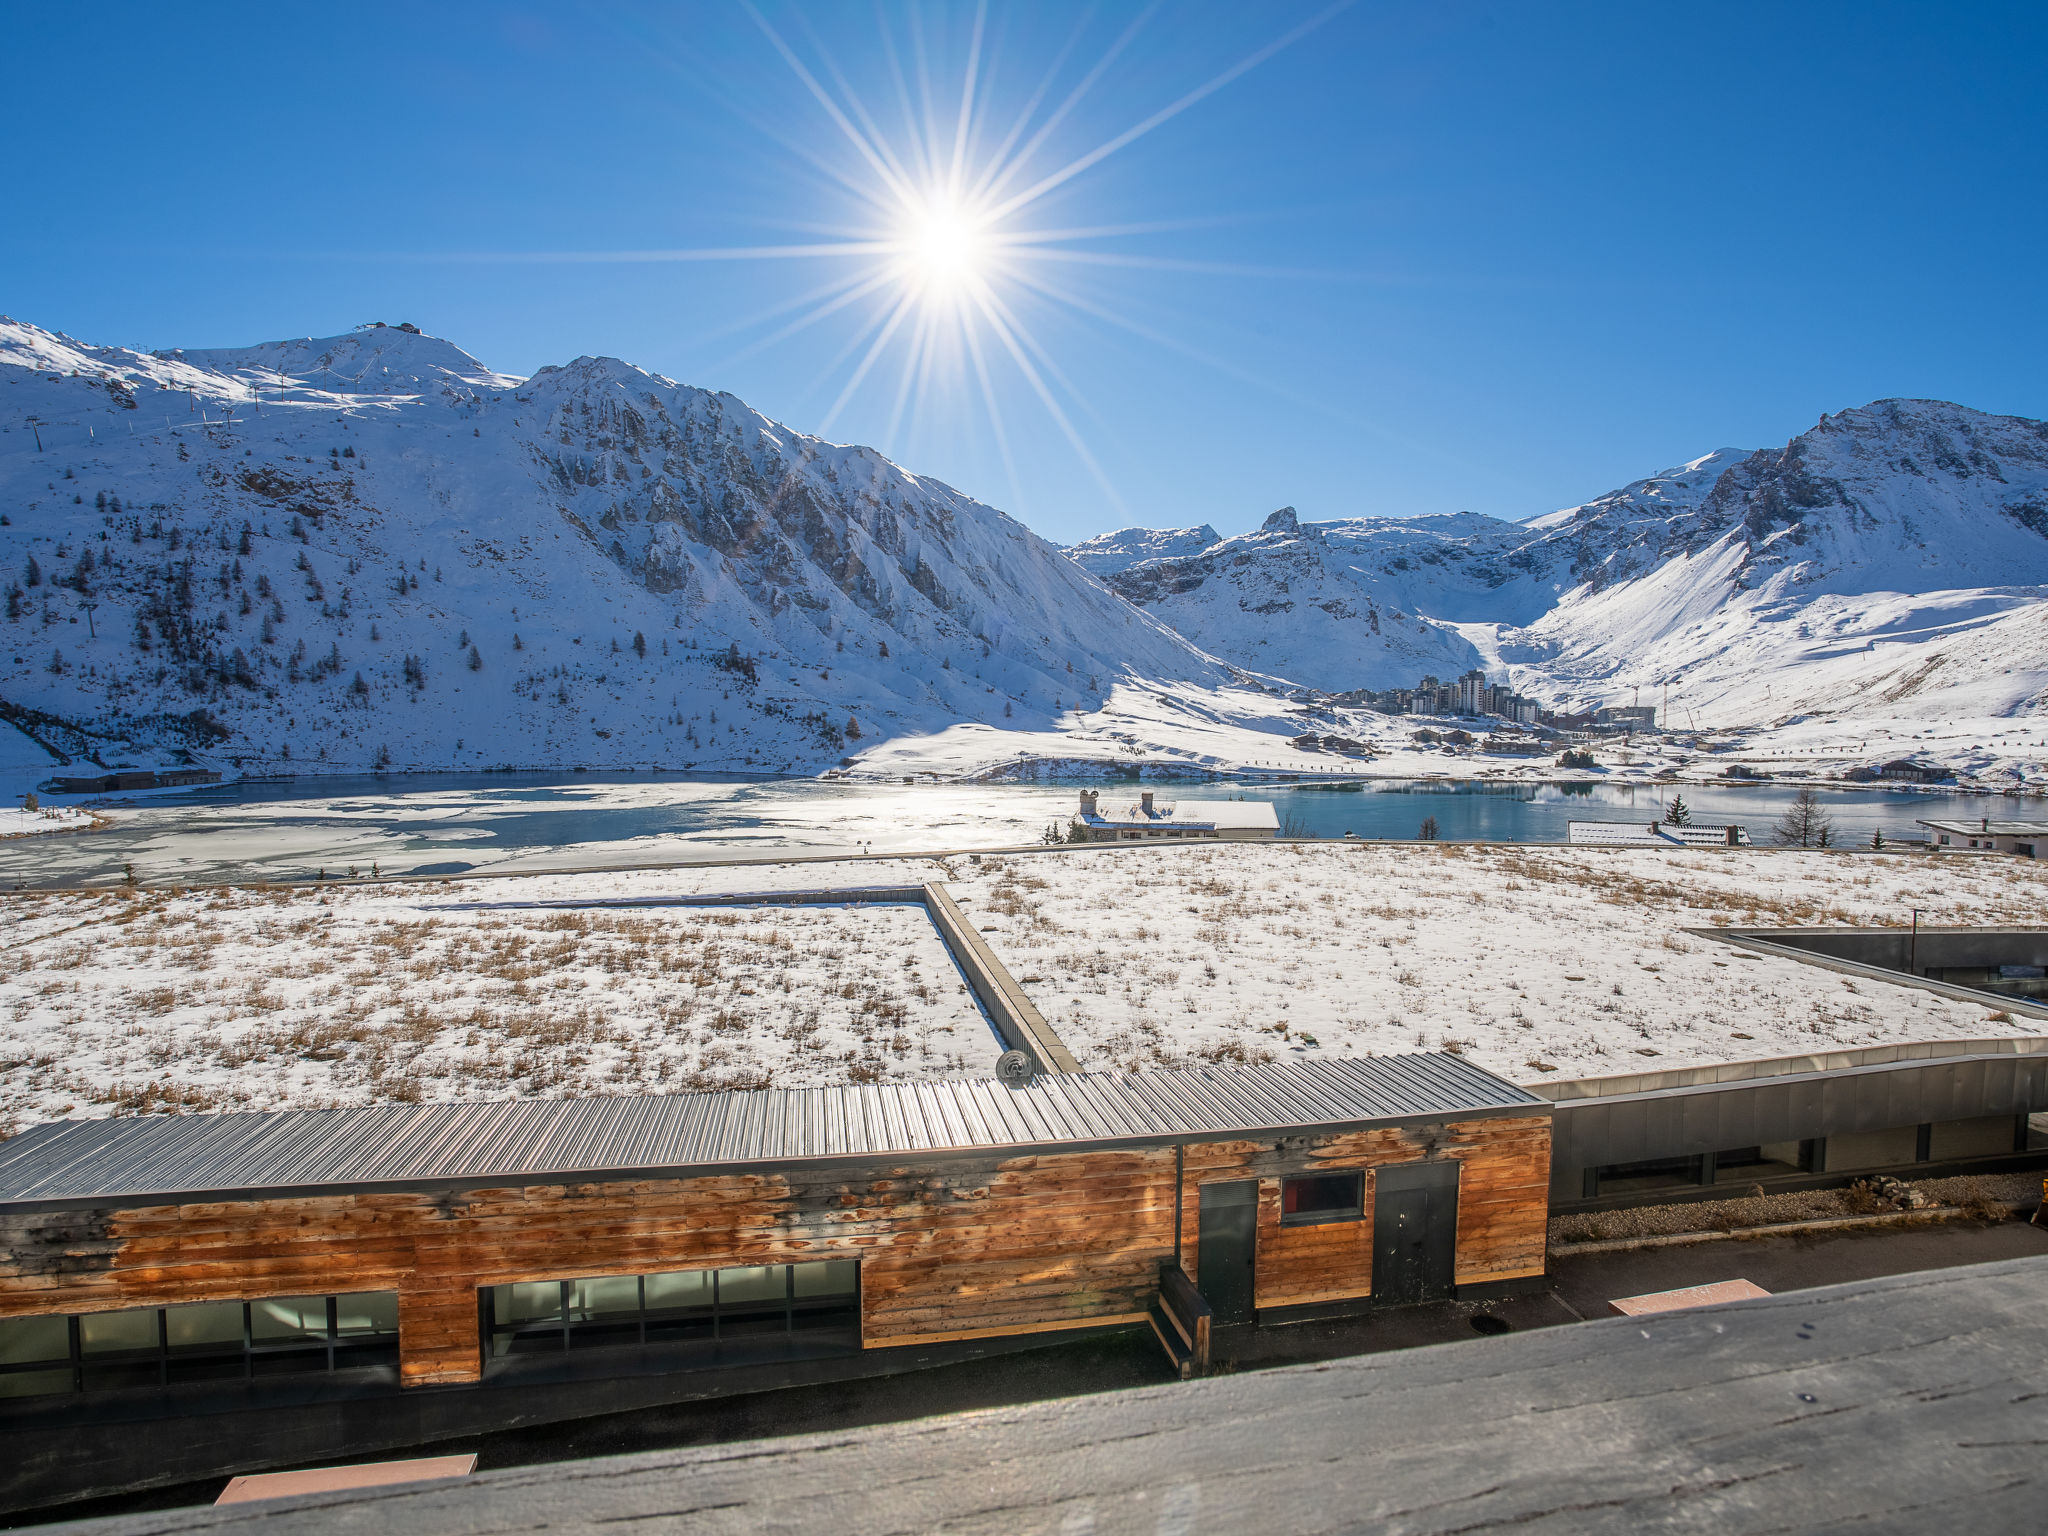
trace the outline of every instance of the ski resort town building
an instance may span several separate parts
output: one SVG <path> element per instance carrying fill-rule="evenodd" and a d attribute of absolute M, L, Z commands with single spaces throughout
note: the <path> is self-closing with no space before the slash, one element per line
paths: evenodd
<path fill-rule="evenodd" d="M 2012 854 L 2028 858 L 2042 858 L 2041 850 L 2048 847 L 2048 820 L 1996 820 L 1981 818 L 1977 820 L 1920 820 L 1917 824 L 1930 830 L 1937 848 L 1963 848 Z"/>
<path fill-rule="evenodd" d="M 1160 806 L 1153 790 L 1142 791 L 1135 803 L 1103 809 L 1099 790 L 1085 789 L 1080 792 L 1078 823 L 1092 839 L 1105 841 L 1138 840 L 1149 838 L 1212 838 L 1228 840 L 1270 840 L 1278 834 L 1279 822 L 1272 802 L 1234 801 L 1189 802 Z"/>
<path fill-rule="evenodd" d="M 1568 823 L 1568 843 L 1575 845 L 1653 847 L 1663 846 L 1714 847 L 1749 846 L 1751 841 L 1747 828 L 1739 824 L 1716 825 L 1678 825 L 1665 820 L 1642 823 L 1573 820 Z"/>

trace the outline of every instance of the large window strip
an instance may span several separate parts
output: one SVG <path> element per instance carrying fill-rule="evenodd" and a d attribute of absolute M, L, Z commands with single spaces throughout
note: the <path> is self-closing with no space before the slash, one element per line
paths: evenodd
<path fill-rule="evenodd" d="M 516 1283 L 489 1287 L 484 1294 L 484 1327 L 490 1356 L 648 1343 L 693 1342 L 715 1345 L 748 1340 L 772 1341 L 843 1330 L 858 1342 L 859 1265 L 853 1261 L 828 1261 Z"/>
<path fill-rule="evenodd" d="M 0 1397 L 139 1387 L 396 1364 L 398 1339 L 396 1292 L 368 1292 L 211 1302 L 74 1315 L 0 1319 Z"/>

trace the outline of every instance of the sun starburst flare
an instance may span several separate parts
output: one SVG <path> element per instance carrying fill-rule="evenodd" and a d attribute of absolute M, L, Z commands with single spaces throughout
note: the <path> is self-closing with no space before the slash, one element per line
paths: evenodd
<path fill-rule="evenodd" d="M 999 115 L 985 1 L 977 7 L 953 105 L 936 90 L 918 11 L 906 11 L 911 68 L 884 20 L 881 38 L 900 129 L 893 137 L 809 27 L 810 60 L 751 3 L 747 13 L 836 131 L 844 153 L 834 158 L 782 124 L 769 130 L 852 201 L 855 217 L 803 244 L 592 255 L 586 259 L 817 261 L 840 269 L 824 283 L 720 329 L 732 337 L 771 326 L 715 365 L 721 369 L 853 310 L 853 333 L 820 370 L 819 384 L 840 384 L 816 428 L 825 435 L 871 383 L 893 403 L 881 447 L 893 452 L 906 422 L 917 423 L 934 393 L 958 402 L 977 395 L 1016 497 L 1024 500 L 999 399 L 996 370 L 1006 369 L 1023 382 L 1119 513 L 1126 508 L 1073 419 L 1097 414 L 1031 328 L 1029 311 L 1061 308 L 1145 337 L 1157 334 L 1087 298 L 1055 275 L 1061 267 L 1245 274 L 1247 267 L 1094 248 L 1119 238 L 1186 231 L 1210 219 L 1059 227 L 1034 221 L 1049 198 L 1107 159 L 1311 33 L 1352 2 L 1337 0 L 1198 85 L 1081 153 L 1058 157 L 1053 146 L 1116 61 L 1154 20 L 1158 1 L 1138 13 L 1063 92 L 1089 25 L 1084 16 L 1021 103 Z"/>

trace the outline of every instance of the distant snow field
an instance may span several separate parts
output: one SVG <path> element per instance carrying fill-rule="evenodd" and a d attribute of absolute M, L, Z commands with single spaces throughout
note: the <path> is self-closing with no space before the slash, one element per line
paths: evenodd
<path fill-rule="evenodd" d="M 1512 1079 L 1572 1078 L 1900 1041 L 2044 1032 L 2039 1023 L 1910 988 L 1851 978 L 1793 961 L 1757 957 L 1680 931 L 1694 926 L 1901 923 L 1917 905 L 1923 922 L 2037 922 L 2048 907 L 2048 872 L 2030 863 L 1768 851 L 1729 853 L 1541 849 L 1522 847 L 1289 844 L 1057 858 L 985 858 L 956 889 L 957 898 L 1087 1070 L 1111 1070 L 1450 1049 Z"/>
<path fill-rule="evenodd" d="M 96 893 L 10 898 L 0 952 L 0 1126 L 118 1113 L 298 1108 L 472 1098 L 562 1097 L 989 1074 L 999 1049 L 923 910 L 907 906 L 710 909 L 456 910 L 454 903 L 591 895 L 591 879 L 358 888 Z M 608 895 L 628 884 L 615 875 L 600 882 Z"/>
<path fill-rule="evenodd" d="M 694 868 L 359 886 L 28 893 L 0 901 L 0 1127 L 118 1113 L 294 1108 L 422 1100 L 616 1094 L 989 1075 L 999 1048 L 925 914 L 912 906 L 493 908 L 486 904 L 946 883 L 1087 1070 L 1121 1070 L 1450 1048 L 1516 1081 L 1587 1076 L 1890 1042 L 2043 1032 L 2037 1020 L 1738 950 L 1681 930 L 1731 925 L 1894 923 L 2037 923 L 2048 906 L 2048 871 L 2027 861 L 1763 850 L 1729 852 L 1305 843 Z"/>
<path fill-rule="evenodd" d="M 34 810 L 17 805 L 0 809 L 0 839 L 28 837 L 51 833 L 86 830 L 95 823 L 94 813 L 78 805 L 41 806 Z"/>

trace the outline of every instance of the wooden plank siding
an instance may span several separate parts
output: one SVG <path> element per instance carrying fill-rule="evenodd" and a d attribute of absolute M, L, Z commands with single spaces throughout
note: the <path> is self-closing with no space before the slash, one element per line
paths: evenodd
<path fill-rule="evenodd" d="M 478 1289 L 500 1283 L 847 1258 L 861 1260 L 862 1343 L 873 1347 L 1142 1321 L 1158 1285 L 1159 1262 L 1174 1253 L 1176 1149 L 1170 1145 L 1021 1155 L 981 1154 L 678 1177 L 496 1187 L 453 1192 L 395 1191 L 46 1212 L 0 1212 L 0 1317 L 369 1290 L 399 1293 L 402 1380 L 409 1385 L 477 1381 L 481 1371 Z M 1200 1182 L 1219 1177 L 1261 1178 L 1260 1305 L 1369 1291 L 1371 1222 L 1280 1228 L 1277 1179 L 1298 1171 L 1360 1167 L 1436 1154 L 1461 1159 L 1459 1280 L 1542 1273 L 1548 1167 L 1548 1118 L 1475 1119 L 1427 1133 L 1384 1129 L 1332 1136 L 1188 1144 L 1183 1192 L 1183 1264 L 1194 1265 Z"/>
<path fill-rule="evenodd" d="M 474 1190 L 454 1195 L 375 1193 L 0 1217 L 0 1316 L 109 1310 L 217 1299 L 388 1289 L 400 1294 L 401 1376 L 407 1384 L 472 1381 L 480 1375 L 479 1287 L 519 1281 L 846 1258 L 862 1261 L 863 1341 L 871 1347 L 1142 1320 L 1157 1284 L 1158 1262 L 1172 1252 L 1174 1154 L 1171 1146 L 1037 1156 L 958 1158 L 872 1167 Z"/>
<path fill-rule="evenodd" d="M 1211 1182 L 1256 1179 L 1260 1185 L 1254 1301 L 1267 1309 L 1370 1296 L 1375 1168 L 1437 1157 L 1456 1159 L 1460 1165 L 1455 1281 L 1462 1286 L 1538 1276 L 1545 1273 L 1550 1122 L 1547 1116 L 1486 1117 L 1426 1127 L 1380 1127 L 1332 1136 L 1196 1143 L 1188 1145 L 1182 1201 L 1182 1263 L 1199 1287 L 1200 1185 Z M 1367 1172 L 1363 1219 L 1283 1227 L 1280 1217 L 1280 1180 L 1308 1172 Z"/>

